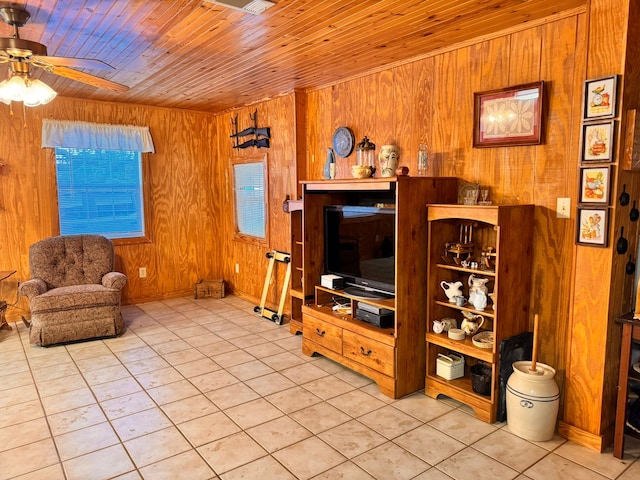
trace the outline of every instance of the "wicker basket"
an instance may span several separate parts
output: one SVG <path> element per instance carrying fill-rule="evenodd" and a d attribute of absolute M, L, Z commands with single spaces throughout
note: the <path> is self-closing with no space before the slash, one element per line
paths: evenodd
<path fill-rule="evenodd" d="M 464 358 L 460 355 L 449 353 L 448 355 L 438 354 L 436 365 L 436 374 L 441 377 L 450 380 L 456 379 L 464 376 Z"/>

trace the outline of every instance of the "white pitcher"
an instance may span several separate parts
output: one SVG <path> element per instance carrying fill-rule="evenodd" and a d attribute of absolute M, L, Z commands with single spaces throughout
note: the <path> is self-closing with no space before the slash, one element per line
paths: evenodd
<path fill-rule="evenodd" d="M 447 297 L 450 303 L 456 303 L 455 296 L 462 296 L 462 287 L 463 285 L 461 281 L 451 282 L 441 281 L 440 285 Z"/>
<path fill-rule="evenodd" d="M 488 299 L 486 293 L 480 290 L 475 292 L 470 295 L 469 302 L 473 305 L 476 310 L 482 311 L 486 308 Z"/>

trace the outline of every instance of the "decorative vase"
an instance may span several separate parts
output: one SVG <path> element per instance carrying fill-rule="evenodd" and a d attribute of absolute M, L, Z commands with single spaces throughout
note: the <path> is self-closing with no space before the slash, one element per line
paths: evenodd
<path fill-rule="evenodd" d="M 395 176 L 395 172 L 398 166 L 399 158 L 399 148 L 394 145 L 383 145 L 380 150 L 378 157 L 380 167 L 381 177 L 391 177 Z"/>
<path fill-rule="evenodd" d="M 335 161 L 335 156 L 334 152 L 332 148 L 327 148 L 327 156 L 324 169 L 324 177 L 327 179 L 335 179 L 336 166 Z"/>
<path fill-rule="evenodd" d="M 507 381 L 506 394 L 507 421 L 510 432 L 525 439 L 532 441 L 547 441 L 553 438 L 559 405 L 559 388 L 554 379 L 556 372 L 552 367 L 541 363 L 536 364 L 536 370 L 532 372 L 532 361 L 518 361 L 513 364 L 513 372 Z"/>
<path fill-rule="evenodd" d="M 486 285 L 489 280 L 486 278 L 477 277 L 473 274 L 471 274 L 468 279 L 469 293 L 472 294 L 477 292 L 481 292 L 486 295 L 488 292 Z"/>

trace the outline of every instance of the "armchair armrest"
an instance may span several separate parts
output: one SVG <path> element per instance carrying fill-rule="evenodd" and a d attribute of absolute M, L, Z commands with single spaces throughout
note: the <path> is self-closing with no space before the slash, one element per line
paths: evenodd
<path fill-rule="evenodd" d="M 102 281 L 102 285 L 108 288 L 120 290 L 126 285 L 127 281 L 127 276 L 119 272 L 109 272 L 103 276 Z"/>
<path fill-rule="evenodd" d="M 19 285 L 19 293 L 29 299 L 44 294 L 48 289 L 46 284 L 43 280 L 39 279 L 31 279 Z"/>

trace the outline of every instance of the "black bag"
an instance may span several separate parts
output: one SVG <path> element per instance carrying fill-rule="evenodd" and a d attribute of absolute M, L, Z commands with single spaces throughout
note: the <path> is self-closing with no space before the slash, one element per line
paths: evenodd
<path fill-rule="evenodd" d="M 517 361 L 531 360 L 533 348 L 533 332 L 524 332 L 501 341 L 499 349 L 499 374 L 498 381 L 499 393 L 498 400 L 497 421 L 503 422 L 507 420 L 506 409 L 506 388 L 508 380 L 513 370 L 512 364 Z"/>
<path fill-rule="evenodd" d="M 626 426 L 638 433 L 640 433 L 640 398 L 636 398 L 627 409 L 627 415 Z"/>

